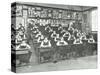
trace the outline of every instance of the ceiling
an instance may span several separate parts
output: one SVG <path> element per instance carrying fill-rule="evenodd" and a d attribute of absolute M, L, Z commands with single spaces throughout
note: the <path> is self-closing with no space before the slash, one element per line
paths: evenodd
<path fill-rule="evenodd" d="M 30 5 L 42 6 L 47 7 L 56 8 L 67 9 L 79 11 L 83 11 L 90 10 L 98 7 L 95 6 L 82 6 L 78 5 L 80 6 L 76 5 L 68 5 L 56 4 L 52 4 L 40 3 L 34 3 L 30 2 L 32 3 L 28 2 L 15 2 L 19 4 Z"/>

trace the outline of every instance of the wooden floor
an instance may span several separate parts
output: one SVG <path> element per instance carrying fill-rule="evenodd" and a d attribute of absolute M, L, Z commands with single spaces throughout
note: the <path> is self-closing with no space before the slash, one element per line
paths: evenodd
<path fill-rule="evenodd" d="M 58 63 L 54 63 L 50 62 L 52 63 L 37 64 L 30 63 L 28 66 L 18 67 L 17 67 L 16 71 L 17 70 L 16 72 L 18 73 L 31 72 L 37 72 L 52 71 L 67 70 L 83 69 L 93 69 L 97 68 L 97 56 L 95 55 L 93 56 L 82 57 L 75 59 L 65 60 L 57 62 Z"/>

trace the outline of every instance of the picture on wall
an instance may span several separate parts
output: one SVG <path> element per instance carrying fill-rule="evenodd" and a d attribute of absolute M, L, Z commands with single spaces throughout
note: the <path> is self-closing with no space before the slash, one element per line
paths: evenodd
<path fill-rule="evenodd" d="M 84 69 L 95 69 L 97 68 L 98 52 L 97 45 L 98 47 L 98 42 L 97 37 L 98 33 L 97 26 L 97 10 L 98 10 L 97 6 L 85 6 L 71 5 L 53 4 L 39 3 L 19 2 L 15 2 L 11 4 L 11 70 L 16 73 L 38 72 L 53 71 L 69 70 Z"/>

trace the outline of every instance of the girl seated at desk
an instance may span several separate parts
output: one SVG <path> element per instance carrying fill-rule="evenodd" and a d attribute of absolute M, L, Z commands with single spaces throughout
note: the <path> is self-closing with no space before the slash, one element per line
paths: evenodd
<path fill-rule="evenodd" d="M 24 32 L 25 30 L 24 26 L 20 23 L 18 24 L 20 25 L 15 28 L 19 31 L 20 31 L 20 30 Z M 17 27 L 18 27 L 18 28 L 17 29 Z"/>
<path fill-rule="evenodd" d="M 64 29 L 60 32 L 62 33 L 66 33 L 66 30 Z"/>
<path fill-rule="evenodd" d="M 53 32 L 51 35 L 52 38 L 55 38 L 60 35 L 58 34 L 54 31 Z"/>
<path fill-rule="evenodd" d="M 76 38 L 77 37 L 78 29 L 74 29 L 73 34 Z"/>
<path fill-rule="evenodd" d="M 92 35 L 91 36 L 88 40 L 88 43 L 95 43 L 95 41 Z"/>
<path fill-rule="evenodd" d="M 30 28 L 31 31 L 35 31 L 39 28 L 35 28 L 34 27 Z"/>
<path fill-rule="evenodd" d="M 81 31 L 78 31 L 77 36 L 79 38 L 82 36 Z"/>
<path fill-rule="evenodd" d="M 49 32 L 53 32 L 53 29 L 50 28 Z"/>
<path fill-rule="evenodd" d="M 34 33 L 40 32 L 39 31 L 37 28 L 36 30 L 32 30 L 33 34 Z"/>
<path fill-rule="evenodd" d="M 50 29 L 50 27 L 48 26 L 46 26 L 45 29 L 46 30 Z"/>
<path fill-rule="evenodd" d="M 17 44 L 21 43 L 23 38 L 18 34 L 17 34 L 15 38 L 16 38 L 15 41 L 16 45 Z"/>
<path fill-rule="evenodd" d="M 91 38 L 91 33 L 86 33 L 86 37 L 87 39 Z"/>
<path fill-rule="evenodd" d="M 61 25 L 60 25 L 58 28 L 59 31 L 64 29 L 63 28 Z"/>
<path fill-rule="evenodd" d="M 60 25 L 58 28 L 57 33 L 60 34 L 61 32 L 62 30 L 63 32 L 63 27 Z"/>
<path fill-rule="evenodd" d="M 24 32 L 22 31 L 18 31 L 18 33 L 22 38 L 24 36 Z"/>
<path fill-rule="evenodd" d="M 56 45 L 59 46 L 68 45 L 68 44 L 65 40 L 64 42 L 64 38 L 62 36 L 60 41 L 57 41 Z"/>
<path fill-rule="evenodd" d="M 37 29 L 36 31 L 32 31 L 31 36 L 31 38 L 35 38 L 36 35 L 39 34 L 39 30 Z"/>
<path fill-rule="evenodd" d="M 68 39 L 69 37 L 70 36 L 71 36 L 69 32 L 67 30 L 66 33 L 63 34 L 63 37 Z"/>
<path fill-rule="evenodd" d="M 25 49 L 23 50 L 28 49 L 28 51 L 31 47 L 25 42 L 27 41 L 22 41 L 22 43 L 16 47 L 16 50 L 18 50 Z"/>
<path fill-rule="evenodd" d="M 74 30 L 74 28 L 70 26 L 68 29 L 68 31 L 71 33 L 69 34 L 73 34 Z"/>
<path fill-rule="evenodd" d="M 40 33 L 39 33 L 33 37 L 33 42 L 37 42 L 38 38 L 39 38 L 43 35 Z"/>
<path fill-rule="evenodd" d="M 41 43 L 40 47 L 51 47 L 51 46 L 50 39 L 49 41 L 46 37 Z"/>
<path fill-rule="evenodd" d="M 15 41 L 16 39 L 15 34 L 13 35 L 11 35 L 11 43 L 13 44 L 17 43 Z"/>
<path fill-rule="evenodd" d="M 75 36 L 70 34 L 68 40 L 75 40 L 76 39 Z"/>
<path fill-rule="evenodd" d="M 75 36 L 73 35 L 69 35 L 68 42 L 69 44 L 73 44 L 74 40 L 75 40 Z"/>
<path fill-rule="evenodd" d="M 60 32 L 61 36 L 63 36 L 66 32 L 66 30 L 64 29 Z"/>
<path fill-rule="evenodd" d="M 45 26 L 45 31 L 50 32 L 54 31 L 48 26 L 46 28 Z"/>
<path fill-rule="evenodd" d="M 84 33 L 82 33 L 80 39 L 83 40 L 89 40 L 86 38 L 86 34 Z"/>
<path fill-rule="evenodd" d="M 42 34 L 41 37 L 40 36 L 37 40 L 38 43 L 40 43 L 44 40 L 44 36 Z"/>
<path fill-rule="evenodd" d="M 79 38 L 78 38 L 74 40 L 73 44 L 83 44 L 82 40 Z"/>
<path fill-rule="evenodd" d="M 58 34 L 57 37 L 54 38 L 54 40 L 55 42 L 60 41 L 61 38 L 60 38 Z"/>
<path fill-rule="evenodd" d="M 37 38 L 43 34 L 39 31 L 38 35 L 37 33 L 35 37 L 36 38 Z"/>

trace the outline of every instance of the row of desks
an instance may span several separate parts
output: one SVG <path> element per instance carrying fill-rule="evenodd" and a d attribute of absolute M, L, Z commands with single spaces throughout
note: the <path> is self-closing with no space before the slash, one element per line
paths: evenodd
<path fill-rule="evenodd" d="M 34 42 L 34 44 L 33 44 L 35 49 L 35 53 L 37 57 L 37 61 L 39 61 L 36 63 L 40 63 L 38 64 L 43 63 L 50 62 L 64 60 L 74 58 L 76 58 L 89 55 L 97 54 L 97 43 L 90 43 L 80 44 L 76 44 L 61 46 L 50 47 L 42 48 L 44 47 L 39 47 L 39 43 Z M 28 50 L 19 50 L 15 51 L 17 50 L 12 50 L 12 62 L 13 64 L 11 65 L 16 65 L 17 64 L 16 61 L 17 60 L 21 61 L 19 62 L 21 63 L 22 62 L 29 63 L 29 62 L 32 52 L 31 52 Z"/>
<path fill-rule="evenodd" d="M 36 43 L 34 43 L 35 51 L 38 58 L 38 63 L 53 62 L 51 61 L 58 60 L 56 61 L 60 60 L 73 58 L 85 56 L 90 55 L 97 54 L 97 43 L 90 43 L 80 44 L 76 44 L 61 46 L 52 47 L 48 47 L 44 48 L 38 46 L 40 45 Z"/>

